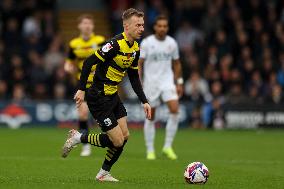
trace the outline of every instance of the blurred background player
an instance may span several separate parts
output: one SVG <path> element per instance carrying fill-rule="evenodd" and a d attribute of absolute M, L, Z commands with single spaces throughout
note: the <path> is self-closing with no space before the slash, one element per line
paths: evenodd
<path fill-rule="evenodd" d="M 92 16 L 88 14 L 84 14 L 78 17 L 78 28 L 80 32 L 80 36 L 75 38 L 70 41 L 69 45 L 69 49 L 68 56 L 65 63 L 64 67 L 65 71 L 73 75 L 76 82 L 80 79 L 80 77 L 83 65 L 83 62 L 86 58 L 95 53 L 96 50 L 105 42 L 105 38 L 99 35 L 95 35 L 93 31 L 94 29 L 94 20 Z M 88 122 L 88 108 L 86 102 L 83 102 L 81 106 L 77 107 L 79 119 L 79 130 L 83 133 L 89 133 L 88 125 L 87 120 Z M 91 148 L 90 144 L 84 144 L 80 156 L 89 156 L 91 153 Z M 87 84 L 87 88 L 90 87 L 93 80 L 94 74 L 90 74 L 88 78 Z M 92 72 L 96 71 L 95 70 L 95 66 L 92 67 Z"/>
<path fill-rule="evenodd" d="M 181 76 L 182 74 L 177 43 L 173 38 L 167 35 L 168 29 L 169 29 L 167 16 L 159 15 L 154 22 L 154 34 L 149 36 L 142 41 L 141 46 L 141 52 L 139 61 L 140 71 L 140 76 L 143 76 L 143 85 L 147 98 L 152 106 L 152 120 L 145 120 L 144 129 L 145 140 L 147 151 L 146 159 L 151 160 L 157 159 L 156 158 L 154 147 L 155 129 L 155 108 L 160 105 L 160 99 L 167 104 L 169 111 L 169 117 L 166 126 L 166 133 L 164 146 L 162 152 L 171 160 L 177 159 L 177 156 L 173 150 L 172 145 L 178 126 L 178 115 L 179 105 L 178 98 L 183 94 L 183 80 Z"/>

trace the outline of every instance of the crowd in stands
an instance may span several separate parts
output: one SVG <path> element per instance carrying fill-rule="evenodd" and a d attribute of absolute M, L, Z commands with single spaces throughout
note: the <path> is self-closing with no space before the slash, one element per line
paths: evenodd
<path fill-rule="evenodd" d="M 222 108 L 224 104 L 261 104 L 266 103 L 279 104 L 284 103 L 283 93 L 284 81 L 284 2 L 280 0 L 169 0 L 107 0 L 106 9 L 110 14 L 110 21 L 114 34 L 121 32 L 121 15 L 124 10 L 130 7 L 136 8 L 145 12 L 145 36 L 152 34 L 152 27 L 155 17 L 160 14 L 166 14 L 170 20 L 170 29 L 169 34 L 177 40 L 180 50 L 185 82 L 185 93 L 182 99 L 190 101 L 192 123 L 197 127 L 204 125 L 221 124 L 216 118 L 223 117 Z M 56 5 L 56 0 L 1 0 L 0 7 L 0 99 L 24 100 L 61 99 L 71 98 L 75 88 L 69 76 L 64 72 L 63 65 L 65 52 L 64 44 L 57 28 Z M 131 92 L 129 98 L 135 97 Z M 124 88 L 129 88 L 126 83 Z"/>
<path fill-rule="evenodd" d="M 170 35 L 177 40 L 180 50 L 185 82 L 185 93 L 183 99 L 189 100 L 188 108 L 191 110 L 191 122 L 193 126 L 200 127 L 203 125 L 221 127 L 223 123 L 223 106 L 226 104 L 258 104 L 268 103 L 273 104 L 284 104 L 283 92 L 284 82 L 284 2 L 276 0 L 193 0 L 189 1 L 183 0 L 170 1 L 154 0 L 149 1 L 139 0 L 134 2 L 126 0 L 119 2 L 112 0 L 111 5 L 113 14 L 111 19 L 117 22 L 122 11 L 126 7 L 133 6 L 146 12 L 146 35 L 151 34 L 151 30 L 154 19 L 157 15 L 162 14 L 168 15 L 170 22 Z M 114 31 L 119 31 L 119 27 L 115 26 Z"/>
<path fill-rule="evenodd" d="M 15 101 L 50 99 L 48 98 L 64 99 L 68 93 L 70 82 L 63 69 L 64 55 L 64 44 L 58 32 L 56 17 L 56 0 L 44 0 L 40 1 L 34 0 L 2 0 L 0 6 L 0 93 L 0 99 L 11 99 Z"/>

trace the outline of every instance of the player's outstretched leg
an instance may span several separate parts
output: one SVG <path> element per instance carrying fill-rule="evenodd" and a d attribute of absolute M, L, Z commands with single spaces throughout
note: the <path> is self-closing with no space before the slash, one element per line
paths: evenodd
<path fill-rule="evenodd" d="M 113 143 L 112 142 L 109 138 L 107 134 L 102 133 L 98 134 L 82 134 L 76 130 L 74 129 L 73 129 L 69 131 L 68 137 L 63 147 L 62 153 L 62 157 L 67 157 L 69 153 L 77 144 L 81 143 L 86 144 L 88 143 L 95 146 L 104 148 L 107 147 L 114 147 Z"/>

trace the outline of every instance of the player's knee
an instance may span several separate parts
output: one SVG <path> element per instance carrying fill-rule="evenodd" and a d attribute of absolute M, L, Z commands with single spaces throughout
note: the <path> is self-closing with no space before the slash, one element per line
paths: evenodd
<path fill-rule="evenodd" d="M 124 140 L 124 138 L 122 137 L 118 137 L 120 138 L 117 138 L 112 141 L 114 146 L 116 147 L 120 147 L 123 146 Z"/>
<path fill-rule="evenodd" d="M 127 132 L 123 133 L 124 139 L 124 140 L 128 140 L 128 139 L 130 135 L 128 130 Z"/>
<path fill-rule="evenodd" d="M 88 118 L 89 117 L 85 114 L 79 114 L 79 119 L 82 120 L 87 120 Z"/>
<path fill-rule="evenodd" d="M 80 115 L 78 115 L 80 120 L 87 120 L 88 118 L 88 110 L 85 110 L 83 109 L 79 111 L 78 114 Z"/>
<path fill-rule="evenodd" d="M 173 106 L 169 108 L 170 113 L 173 114 L 178 114 L 179 108 L 179 106 L 177 105 L 175 106 Z"/>
<path fill-rule="evenodd" d="M 172 114 L 178 114 L 178 106 L 177 108 L 173 108 L 170 112 Z"/>

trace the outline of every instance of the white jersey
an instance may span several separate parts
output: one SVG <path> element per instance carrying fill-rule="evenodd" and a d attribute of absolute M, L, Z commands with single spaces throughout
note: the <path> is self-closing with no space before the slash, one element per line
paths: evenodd
<path fill-rule="evenodd" d="M 172 61 L 179 59 L 179 55 L 177 43 L 172 37 L 168 36 L 162 41 L 157 39 L 154 34 L 146 38 L 141 42 L 140 49 L 140 58 L 143 58 L 145 60 L 143 66 L 143 86 L 146 96 L 150 103 L 153 108 L 159 105 L 161 100 L 165 102 L 178 99 L 178 94 L 177 96 L 176 88 L 174 82 L 174 74 L 172 68 Z"/>
<path fill-rule="evenodd" d="M 150 88 L 148 87 L 154 88 L 158 90 L 169 90 L 175 88 L 174 80 L 174 76 L 172 68 L 172 60 L 176 60 L 179 59 L 179 52 L 178 47 L 176 41 L 172 37 L 168 36 L 162 41 L 157 39 L 155 35 L 151 35 L 141 41 L 140 50 L 140 58 L 145 59 L 143 66 L 143 80 L 144 88 Z"/>

